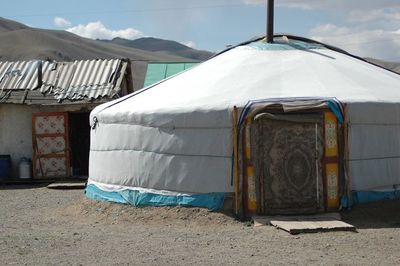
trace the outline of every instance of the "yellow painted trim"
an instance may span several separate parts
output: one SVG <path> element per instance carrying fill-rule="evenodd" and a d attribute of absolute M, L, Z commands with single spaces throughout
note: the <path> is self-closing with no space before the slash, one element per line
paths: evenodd
<path fill-rule="evenodd" d="M 338 150 L 337 129 L 337 120 L 335 115 L 331 112 L 326 112 L 324 113 L 325 123 L 325 157 L 334 157 L 338 156 Z"/>
<path fill-rule="evenodd" d="M 339 199 L 338 184 L 339 168 L 337 163 L 327 163 L 325 166 L 326 178 L 326 182 L 327 208 L 330 209 L 337 209 L 339 206 Z"/>
<path fill-rule="evenodd" d="M 257 204 L 256 187 L 256 183 L 254 172 L 254 167 L 252 166 L 248 166 L 246 171 L 247 175 L 247 210 L 251 213 L 256 213 L 257 211 Z"/>
<path fill-rule="evenodd" d="M 251 142 L 250 138 L 251 130 L 250 132 L 251 123 L 251 119 L 246 119 L 245 126 L 245 155 L 246 159 L 250 160 L 251 158 Z"/>

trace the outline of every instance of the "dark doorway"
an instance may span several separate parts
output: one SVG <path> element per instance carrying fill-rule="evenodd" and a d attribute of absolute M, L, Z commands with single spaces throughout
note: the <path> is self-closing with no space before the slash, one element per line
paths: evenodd
<path fill-rule="evenodd" d="M 90 132 L 89 117 L 89 113 L 85 112 L 86 113 L 69 113 L 70 142 L 71 157 L 72 165 L 72 176 L 88 176 L 89 155 L 90 143 Z"/>

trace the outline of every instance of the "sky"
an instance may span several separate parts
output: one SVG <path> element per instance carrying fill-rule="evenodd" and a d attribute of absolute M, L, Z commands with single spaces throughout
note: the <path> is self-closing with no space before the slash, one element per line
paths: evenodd
<path fill-rule="evenodd" d="M 0 16 L 26 24 L 32 27 L 65 30 L 89 38 L 111 39 L 117 37 L 132 39 L 143 37 L 154 37 L 178 41 L 191 47 L 216 52 L 222 50 L 228 45 L 234 45 L 265 33 L 266 23 L 266 0 L 129 0 L 79 0 L 58 1 L 54 0 L 13 0 L 2 6 Z M 341 48 L 356 55 L 400 62 L 400 0 L 275 0 L 275 33 L 288 33 L 318 40 Z"/>

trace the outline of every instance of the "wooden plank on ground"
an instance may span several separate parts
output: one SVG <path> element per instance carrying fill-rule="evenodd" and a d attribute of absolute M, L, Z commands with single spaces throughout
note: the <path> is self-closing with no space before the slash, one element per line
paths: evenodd
<path fill-rule="evenodd" d="M 315 215 L 294 216 L 253 216 L 252 219 L 254 223 L 254 226 L 257 226 L 270 225 L 271 220 L 284 219 L 284 220 L 291 219 L 305 219 L 303 220 L 312 219 L 317 219 L 331 218 L 337 220 L 341 220 L 341 218 L 340 214 L 336 212 L 331 212 L 333 213 L 323 213 Z"/>
<path fill-rule="evenodd" d="M 357 229 L 353 226 L 340 220 L 340 214 L 336 213 L 326 213 L 326 214 L 299 216 L 263 216 L 253 217 L 254 226 L 267 225 L 267 224 L 272 225 L 291 234 L 308 233 L 313 232 L 336 231 L 354 231 Z"/>
<path fill-rule="evenodd" d="M 84 189 L 86 185 L 86 182 L 67 182 L 63 181 L 65 182 L 56 182 L 48 185 L 47 188 L 54 189 Z"/>

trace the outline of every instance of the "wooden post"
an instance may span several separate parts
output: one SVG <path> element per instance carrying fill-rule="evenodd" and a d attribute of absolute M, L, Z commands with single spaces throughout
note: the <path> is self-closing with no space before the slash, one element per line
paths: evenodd
<path fill-rule="evenodd" d="M 238 116 L 237 107 L 235 106 L 233 107 L 232 116 L 232 130 L 233 152 L 233 180 L 235 197 L 234 200 L 234 211 L 237 216 L 239 214 L 240 206 L 240 196 L 239 185 L 238 164 L 238 135 L 237 122 Z"/>

